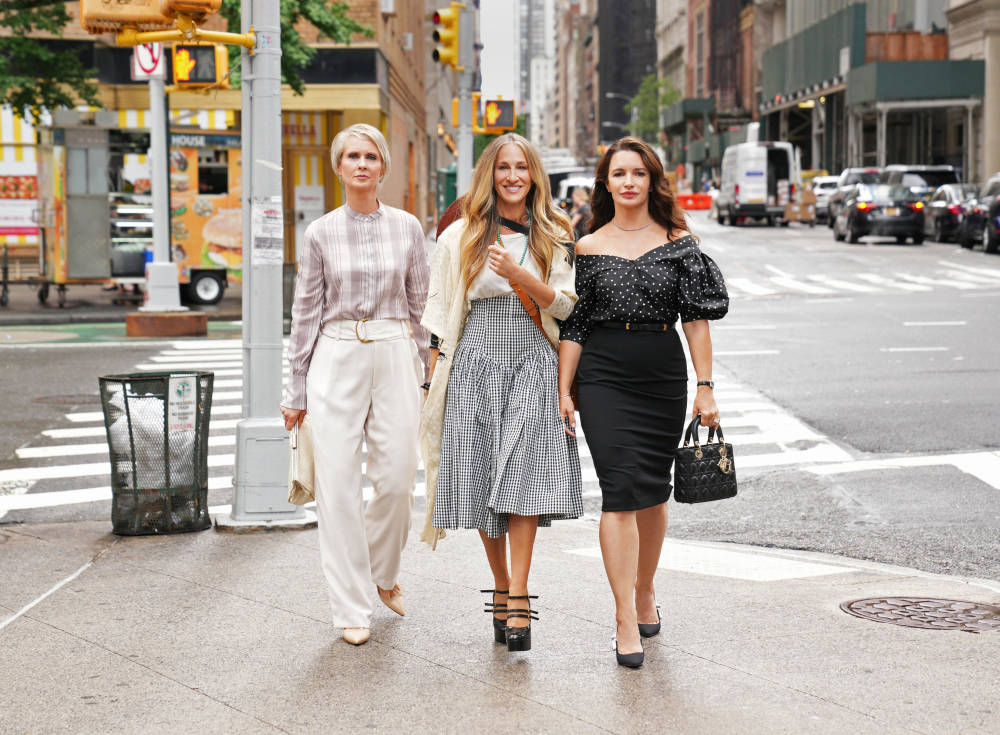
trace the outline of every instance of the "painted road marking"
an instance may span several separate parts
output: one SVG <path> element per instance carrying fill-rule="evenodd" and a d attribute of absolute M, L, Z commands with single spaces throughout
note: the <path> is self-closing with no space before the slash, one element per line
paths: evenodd
<path fill-rule="evenodd" d="M 795 279 L 787 276 L 772 276 L 770 280 L 779 285 L 796 290 L 815 295 L 832 294 L 837 293 L 832 289 L 820 286 L 815 286 Z"/>
<path fill-rule="evenodd" d="M 46 437 L 53 439 L 64 439 L 83 438 L 99 436 L 106 436 L 106 431 L 103 425 L 99 426 L 83 427 L 44 430 L 40 433 Z M 240 419 L 223 419 L 221 420 L 212 420 L 210 424 L 210 430 L 213 431 L 220 429 L 234 429 Z"/>
<path fill-rule="evenodd" d="M 77 423 L 104 422 L 104 415 L 102 411 L 96 412 L 86 412 L 68 413 L 64 416 L 71 422 Z M 216 405 L 213 403 L 211 414 L 213 417 L 217 415 L 230 415 L 242 413 L 242 405 Z"/>
<path fill-rule="evenodd" d="M 857 284 L 821 275 L 809 275 L 810 279 L 828 286 L 845 290 L 866 293 L 882 293 L 881 289 L 860 284 Z"/>
<path fill-rule="evenodd" d="M 1000 280 L 991 277 L 965 271 L 953 270 L 948 270 L 944 272 L 948 277 L 979 283 L 1000 287 Z"/>
<path fill-rule="evenodd" d="M 940 278 L 932 278 L 900 272 L 895 275 L 905 280 L 920 284 L 929 286 L 940 285 L 949 286 L 961 290 L 977 289 L 977 286 L 964 282 L 951 280 Z"/>
<path fill-rule="evenodd" d="M 880 348 L 880 352 L 893 353 L 920 352 L 937 352 L 948 351 L 949 347 L 937 346 L 929 346 L 925 347 L 900 347 Z"/>
<path fill-rule="evenodd" d="M 937 263 L 950 267 L 978 274 L 985 274 L 994 276 L 1000 278 L 1000 270 L 979 265 L 972 266 L 943 260 L 939 260 Z"/>
<path fill-rule="evenodd" d="M 109 448 L 105 441 L 104 443 L 63 444 L 59 445 L 46 445 L 20 448 L 16 450 L 16 456 L 20 459 L 33 459 L 52 458 L 98 454 L 108 454 Z M 225 434 L 223 435 L 209 435 L 208 440 L 208 447 L 235 446 L 235 434 Z"/>
<path fill-rule="evenodd" d="M 908 327 L 948 326 L 963 326 L 967 325 L 967 321 L 915 321 L 911 322 L 903 322 L 903 326 Z"/>
<path fill-rule="evenodd" d="M 81 464 L 23 467 L 0 470 L 0 482 L 26 481 L 33 482 L 46 479 L 63 479 L 75 477 L 110 476 L 111 467 L 109 462 L 99 462 Z M 223 467 L 234 464 L 235 454 L 208 455 L 207 462 L 209 467 Z"/>
<path fill-rule="evenodd" d="M 739 289 L 744 291 L 752 295 L 759 295 L 763 296 L 776 294 L 777 291 L 760 285 L 747 278 L 725 278 L 726 286 L 735 286 Z"/>
<path fill-rule="evenodd" d="M 803 561 L 756 551 L 747 551 L 721 548 L 715 545 L 667 538 L 664 542 L 658 564 L 659 568 L 686 573 L 762 582 L 768 582 L 849 573 L 857 570 L 851 567 Z M 602 559 L 600 547 L 567 550 L 567 553 L 595 559 Z"/>
<path fill-rule="evenodd" d="M 824 476 L 867 471 L 929 466 L 953 466 L 962 471 L 973 476 L 996 489 L 1000 489 L 1000 452 L 978 452 L 974 453 L 911 456 L 888 459 L 875 459 L 859 460 L 833 465 L 807 467 L 806 470 L 814 474 Z"/>
<path fill-rule="evenodd" d="M 775 355 L 780 354 L 780 350 L 765 349 L 763 350 L 725 350 L 715 351 L 714 354 L 716 357 L 735 356 Z"/>
<path fill-rule="evenodd" d="M 913 292 L 928 291 L 934 290 L 929 286 L 898 281 L 879 275 L 871 273 L 858 273 L 854 275 L 858 278 L 876 284 Z"/>

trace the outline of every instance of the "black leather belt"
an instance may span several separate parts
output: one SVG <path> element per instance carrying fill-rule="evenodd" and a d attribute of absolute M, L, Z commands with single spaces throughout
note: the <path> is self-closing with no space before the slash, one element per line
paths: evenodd
<path fill-rule="evenodd" d="M 604 321 L 599 323 L 598 326 L 615 329 L 623 329 L 629 331 L 643 331 L 662 332 L 669 331 L 673 326 L 675 322 L 667 323 L 660 322 L 655 323 Z"/>

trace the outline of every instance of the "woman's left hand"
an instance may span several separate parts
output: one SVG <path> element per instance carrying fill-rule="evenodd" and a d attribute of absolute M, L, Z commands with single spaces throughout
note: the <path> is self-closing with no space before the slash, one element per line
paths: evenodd
<path fill-rule="evenodd" d="M 522 269 L 510 252 L 496 243 L 489 246 L 488 261 L 489 267 L 500 276 L 509 280 L 518 281 L 515 277 Z"/>
<path fill-rule="evenodd" d="M 715 401 L 712 389 L 704 386 L 700 386 L 694 400 L 691 417 L 701 414 L 701 425 L 707 427 L 718 426 L 720 420 L 719 411 Z"/>

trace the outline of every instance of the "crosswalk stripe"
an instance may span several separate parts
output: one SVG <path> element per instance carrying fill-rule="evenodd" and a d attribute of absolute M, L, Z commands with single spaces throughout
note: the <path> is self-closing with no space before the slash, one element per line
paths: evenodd
<path fill-rule="evenodd" d="M 19 495 L 0 496 L 0 518 L 8 511 L 53 507 L 90 502 L 106 501 L 112 499 L 112 491 L 110 486 L 98 487 L 34 493 L 27 493 Z M 232 486 L 232 477 L 209 477 L 207 484 L 209 490 L 223 489 Z"/>
<path fill-rule="evenodd" d="M 899 281 L 871 273 L 859 273 L 854 275 L 860 279 L 880 285 L 912 292 L 920 292 L 934 290 L 929 286 Z"/>
<path fill-rule="evenodd" d="M 65 414 L 66 418 L 72 422 L 76 423 L 103 422 L 104 418 L 103 412 L 87 412 L 69 413 Z M 211 414 L 212 418 L 218 415 L 230 415 L 242 413 L 242 405 L 217 405 L 213 404 Z"/>
<path fill-rule="evenodd" d="M 937 263 L 962 270 L 968 271 L 979 274 L 985 274 L 994 276 L 1000 278 L 1000 270 L 979 265 L 973 266 L 943 260 L 939 260 Z"/>
<path fill-rule="evenodd" d="M 817 295 L 824 295 L 837 293 L 832 289 L 820 286 L 815 286 L 811 284 L 803 282 L 788 276 L 771 276 L 770 280 L 775 283 L 782 286 L 807 293 Z"/>
<path fill-rule="evenodd" d="M 82 438 L 100 436 L 105 436 L 106 432 L 104 426 L 94 426 L 42 430 L 42 435 L 52 439 L 61 439 Z M 234 429 L 240 419 L 228 419 L 216 420 L 212 419 L 210 423 L 210 429 L 212 432 L 223 429 Z"/>
<path fill-rule="evenodd" d="M 81 464 L 34 467 L 21 467 L 4 470 L 0 470 L 0 482 L 27 481 L 36 481 L 46 479 L 60 479 L 91 476 L 110 475 L 111 470 L 109 462 L 99 462 Z M 222 467 L 233 465 L 235 460 L 235 454 L 208 455 L 207 459 L 209 467 Z"/>
<path fill-rule="evenodd" d="M 1000 280 L 988 276 L 984 276 L 974 273 L 956 270 L 948 270 L 944 273 L 951 278 L 968 281 L 975 283 L 1000 287 Z"/>
<path fill-rule="evenodd" d="M 760 285 L 747 278 L 725 278 L 727 286 L 731 285 L 752 295 L 775 295 L 777 291 Z"/>
<path fill-rule="evenodd" d="M 19 459 L 30 459 L 53 458 L 94 454 L 107 454 L 109 450 L 107 443 L 99 443 L 68 444 L 56 445 L 46 445 L 20 448 L 16 450 L 16 454 Z M 235 434 L 209 435 L 208 442 L 208 447 L 231 446 L 235 445 Z"/>
<path fill-rule="evenodd" d="M 817 282 L 836 288 L 840 288 L 846 290 L 867 293 L 882 293 L 881 289 L 870 286 L 863 285 L 828 277 L 823 275 L 811 275 L 807 277 Z"/>
<path fill-rule="evenodd" d="M 977 287 L 968 283 L 940 278 L 933 278 L 905 273 L 895 273 L 898 277 L 912 282 L 924 285 L 931 286 L 937 285 L 948 286 L 961 290 L 967 290 L 976 289 Z"/>

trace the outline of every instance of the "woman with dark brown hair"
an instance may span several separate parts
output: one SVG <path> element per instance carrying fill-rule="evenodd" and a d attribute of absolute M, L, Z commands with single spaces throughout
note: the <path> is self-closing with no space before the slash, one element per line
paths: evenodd
<path fill-rule="evenodd" d="M 560 412 L 570 434 L 575 432 L 575 405 L 570 387 L 576 374 L 581 421 L 601 487 L 603 501 L 600 534 L 602 554 L 616 604 L 616 657 L 620 666 L 639 667 L 644 660 L 640 637 L 651 637 L 661 630 L 653 583 L 667 524 L 666 502 L 671 494 L 670 471 L 683 429 L 687 399 L 687 365 L 675 323 L 680 317 L 698 382 L 692 411 L 706 425 L 717 425 L 720 417 L 712 392 L 712 348 L 708 320 L 721 318 L 728 311 L 728 298 L 721 272 L 691 235 L 655 152 L 639 138 L 625 137 L 611 145 L 598 164 L 591 204 L 593 214 L 587 235 L 578 242 L 576 284 L 579 300 L 562 329 L 559 357 Z"/>

